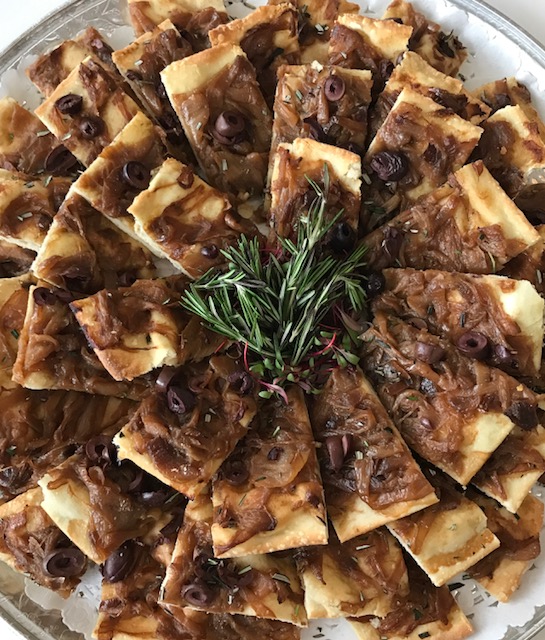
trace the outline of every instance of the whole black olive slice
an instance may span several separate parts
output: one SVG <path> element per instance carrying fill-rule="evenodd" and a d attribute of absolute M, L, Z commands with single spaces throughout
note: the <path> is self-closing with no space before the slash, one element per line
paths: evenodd
<path fill-rule="evenodd" d="M 197 607 L 201 607 L 210 604 L 214 599 L 214 593 L 210 587 L 206 583 L 198 581 L 190 584 L 182 588 L 181 593 L 182 598 L 189 604 Z"/>
<path fill-rule="evenodd" d="M 330 463 L 330 465 L 334 472 L 340 471 L 344 463 L 345 457 L 345 453 L 343 449 L 342 437 L 339 435 L 333 435 L 335 436 L 330 436 L 325 439 L 325 443 Z"/>
<path fill-rule="evenodd" d="M 538 424 L 537 407 L 533 404 L 527 401 L 515 401 L 505 413 L 516 425 L 525 430 L 530 430 L 535 428 Z"/>
<path fill-rule="evenodd" d="M 215 130 L 219 135 L 229 139 L 233 138 L 244 131 L 246 127 L 246 123 L 243 115 L 236 111 L 229 110 L 221 112 L 216 120 L 214 126 Z"/>
<path fill-rule="evenodd" d="M 247 395 L 253 390 L 254 386 L 254 382 L 252 376 L 248 372 L 244 371 L 238 371 L 229 375 L 227 379 L 230 387 L 236 393 L 242 395 L 242 396 Z"/>
<path fill-rule="evenodd" d="M 117 450 L 110 437 L 106 436 L 96 436 L 88 441 L 85 447 L 85 451 L 86 455 L 93 464 L 110 463 L 115 463 L 117 459 Z"/>
<path fill-rule="evenodd" d="M 58 99 L 55 103 L 56 108 L 61 114 L 66 115 L 70 115 L 72 116 L 77 114 L 81 111 L 83 104 L 83 99 L 81 95 L 74 94 L 70 93 Z"/>
<path fill-rule="evenodd" d="M 172 384 L 168 387 L 167 394 L 167 404 L 169 409 L 174 413 L 180 415 L 191 411 L 195 407 L 196 403 L 194 395 L 186 388 L 178 384 Z"/>
<path fill-rule="evenodd" d="M 111 583 L 115 583 L 123 580 L 131 574 L 136 565 L 137 560 L 136 545 L 131 541 L 126 542 L 107 558 L 102 567 L 102 574 L 106 582 Z"/>
<path fill-rule="evenodd" d="M 372 273 L 367 276 L 364 284 L 365 290 L 368 296 L 372 297 L 379 294 L 384 289 L 385 285 L 385 280 L 384 276 L 380 273 Z"/>
<path fill-rule="evenodd" d="M 346 90 L 346 86 L 344 80 L 340 76 L 336 75 L 332 75 L 325 80 L 324 87 L 324 92 L 327 99 L 331 102 L 336 102 L 340 100 L 344 95 Z"/>
<path fill-rule="evenodd" d="M 45 160 L 44 169 L 47 173 L 60 174 L 65 173 L 77 165 L 78 162 L 76 158 L 63 144 L 54 148 L 48 155 Z"/>
<path fill-rule="evenodd" d="M 488 339 L 484 334 L 474 331 L 468 331 L 460 336 L 457 341 L 457 348 L 463 353 L 468 356 L 479 360 L 483 360 L 488 356 L 490 347 Z"/>
<path fill-rule="evenodd" d="M 82 119 L 79 125 L 80 132 L 83 138 L 90 140 L 96 138 L 103 132 L 104 128 L 104 122 L 101 118 L 93 116 L 89 116 Z"/>
<path fill-rule="evenodd" d="M 441 346 L 418 341 L 415 346 L 415 355 L 418 360 L 431 364 L 436 364 L 444 358 L 445 354 L 445 350 Z"/>
<path fill-rule="evenodd" d="M 249 472 L 244 462 L 240 460 L 227 460 L 222 467 L 222 474 L 226 481 L 235 486 L 239 486 L 245 483 L 249 477 Z"/>
<path fill-rule="evenodd" d="M 45 287 L 36 287 L 33 291 L 33 299 L 36 305 L 41 306 L 47 306 L 55 304 L 57 301 L 57 296 L 49 289 Z"/>
<path fill-rule="evenodd" d="M 86 559 L 83 553 L 77 548 L 73 546 L 68 548 L 62 548 L 54 550 L 45 557 L 43 561 L 43 568 L 46 574 L 52 577 L 72 577 L 80 575 L 84 570 L 86 563 Z"/>
<path fill-rule="evenodd" d="M 217 246 L 214 244 L 210 244 L 212 245 L 203 246 L 201 249 L 201 255 L 209 259 L 213 259 L 217 258 L 219 254 L 219 250 Z"/>
<path fill-rule="evenodd" d="M 129 540 L 110 555 L 102 566 L 102 574 L 105 581 L 110 583 L 119 582 L 131 574 L 135 567 L 138 557 L 136 550 L 136 546 L 133 542 Z"/>
<path fill-rule="evenodd" d="M 371 168 L 382 181 L 393 182 L 397 182 L 407 175 L 409 168 L 409 161 L 406 155 L 402 152 L 386 151 L 376 153 L 371 160 Z"/>
<path fill-rule="evenodd" d="M 353 248 L 356 241 L 356 233 L 351 225 L 344 221 L 341 221 L 334 226 L 330 232 L 328 244 L 334 253 L 342 253 L 350 251 Z"/>
<path fill-rule="evenodd" d="M 143 190 L 147 188 L 149 184 L 151 176 L 149 169 L 143 164 L 137 161 L 129 161 L 122 167 L 122 176 L 124 181 L 130 186 L 139 190 Z"/>

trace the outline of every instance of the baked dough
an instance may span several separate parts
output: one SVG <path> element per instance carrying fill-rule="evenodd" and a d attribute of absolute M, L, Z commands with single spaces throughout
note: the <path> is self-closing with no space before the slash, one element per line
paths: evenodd
<path fill-rule="evenodd" d="M 88 56 L 75 68 L 70 73 L 35 111 L 36 114 L 44 124 L 76 157 L 85 166 L 89 166 L 105 147 L 109 145 L 117 135 L 139 111 L 138 105 L 120 88 L 118 83 L 103 66 Z M 73 94 L 83 97 L 82 110 L 74 116 L 63 115 L 56 106 L 57 100 L 69 94 Z M 80 128 L 83 124 L 89 130 L 88 137 L 83 136 Z M 90 118 L 93 126 L 88 125 Z"/>
<path fill-rule="evenodd" d="M 137 37 L 152 30 L 166 19 L 171 19 L 176 25 L 181 27 L 185 26 L 192 16 L 201 12 L 211 9 L 224 15 L 226 11 L 223 0 L 128 0 L 129 15 Z"/>
<path fill-rule="evenodd" d="M 287 390 L 288 404 L 276 398 L 259 407 L 259 412 L 249 434 L 240 443 L 221 469 L 212 484 L 212 501 L 214 509 L 214 519 L 211 529 L 215 557 L 225 558 L 268 553 L 307 546 L 327 544 L 328 534 L 323 492 L 313 436 L 303 393 L 298 387 Z M 228 468 L 242 463 L 249 474 L 244 482 L 232 484 Z M 264 516 L 263 525 L 254 533 L 245 531 L 245 527 L 251 527 L 257 515 Z"/>

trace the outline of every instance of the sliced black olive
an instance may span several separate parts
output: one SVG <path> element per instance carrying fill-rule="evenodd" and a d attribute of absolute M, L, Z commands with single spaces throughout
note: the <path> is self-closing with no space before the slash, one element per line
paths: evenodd
<path fill-rule="evenodd" d="M 41 306 L 49 306 L 55 304 L 57 301 L 57 297 L 51 290 L 44 287 L 38 287 L 33 290 L 33 298 L 36 305 Z"/>
<path fill-rule="evenodd" d="M 330 465 L 333 471 L 336 472 L 340 471 L 344 463 L 345 455 L 343 447 L 342 438 L 339 434 L 334 436 L 330 436 L 325 439 L 325 444 L 328 454 Z"/>
<path fill-rule="evenodd" d="M 185 189 L 189 189 L 193 185 L 195 177 L 193 171 L 189 167 L 185 167 L 178 176 L 177 181 L 180 186 Z"/>
<path fill-rule="evenodd" d="M 372 170 L 376 173 L 380 180 L 390 182 L 397 182 L 406 176 L 409 170 L 409 161 L 406 155 L 402 152 L 382 151 L 374 155 L 370 165 Z"/>
<path fill-rule="evenodd" d="M 283 448 L 279 447 L 272 447 L 267 455 L 267 459 L 271 461 L 277 461 L 281 456 L 283 452 Z"/>
<path fill-rule="evenodd" d="M 158 391 L 162 393 L 166 393 L 171 382 L 177 375 L 182 370 L 178 367 L 168 366 L 164 366 L 161 371 L 156 381 L 156 386 Z"/>
<path fill-rule="evenodd" d="M 60 174 L 65 173 L 77 165 L 78 162 L 76 158 L 63 144 L 54 148 L 47 156 L 44 165 L 44 169 L 47 173 Z"/>
<path fill-rule="evenodd" d="M 169 538 L 176 535 L 180 529 L 183 523 L 185 509 L 181 507 L 173 511 L 171 521 L 160 530 L 161 535 Z"/>
<path fill-rule="evenodd" d="M 58 300 L 65 303 L 69 303 L 74 301 L 74 297 L 70 291 L 66 289 L 64 289 L 58 288 L 54 290 L 54 293 Z"/>
<path fill-rule="evenodd" d="M 213 259 L 217 258 L 219 254 L 219 250 L 217 246 L 214 244 L 210 244 L 212 245 L 208 245 L 201 248 L 201 254 L 205 257 L 209 259 Z"/>
<path fill-rule="evenodd" d="M 460 336 L 457 341 L 457 347 L 461 352 L 470 357 L 480 360 L 486 359 L 489 353 L 490 347 L 488 339 L 484 334 L 474 331 L 468 331 Z"/>
<path fill-rule="evenodd" d="M 368 275 L 364 284 L 365 290 L 369 297 L 373 297 L 377 295 L 382 292 L 385 286 L 385 279 L 382 273 L 372 273 Z"/>
<path fill-rule="evenodd" d="M 222 467 L 222 474 L 226 481 L 235 486 L 239 486 L 245 483 L 249 477 L 249 472 L 245 464 L 242 460 L 227 460 Z"/>
<path fill-rule="evenodd" d="M 507 366 L 514 369 L 518 368 L 518 362 L 515 354 L 506 347 L 502 345 L 496 345 L 494 348 L 494 361 L 500 365 Z"/>
<path fill-rule="evenodd" d="M 131 541 L 126 542 L 106 559 L 102 567 L 102 574 L 106 582 L 111 583 L 115 583 L 123 580 L 129 576 L 136 566 L 137 560 L 136 545 Z"/>
<path fill-rule="evenodd" d="M 139 190 L 143 190 L 148 187 L 151 177 L 149 169 L 143 163 L 136 161 L 129 161 L 122 167 L 122 176 L 124 181 L 130 186 Z"/>
<path fill-rule="evenodd" d="M 72 93 L 61 97 L 55 103 L 56 108 L 61 114 L 66 115 L 70 115 L 72 116 L 77 114 L 81 111 L 83 104 L 83 99 L 81 95 L 73 94 Z"/>
<path fill-rule="evenodd" d="M 195 407 L 196 403 L 195 397 L 188 389 L 183 387 L 178 384 L 171 384 L 167 391 L 167 401 L 168 407 L 173 413 L 182 414 L 189 412 Z"/>
<path fill-rule="evenodd" d="M 117 459 L 117 450 L 110 437 L 106 436 L 96 436 L 88 441 L 85 447 L 85 453 L 89 460 L 94 464 L 111 463 L 115 463 Z"/>
<path fill-rule="evenodd" d="M 495 95 L 495 105 L 496 109 L 501 109 L 512 105 L 511 97 L 507 94 L 501 93 Z"/>
<path fill-rule="evenodd" d="M 431 364 L 436 364 L 444 358 L 445 354 L 445 350 L 441 346 L 418 341 L 415 346 L 415 355 L 418 360 Z"/>
<path fill-rule="evenodd" d="M 341 221 L 334 226 L 329 235 L 328 246 L 336 253 L 342 253 L 350 251 L 353 248 L 356 241 L 356 233 L 351 225 L 344 221 Z"/>
<path fill-rule="evenodd" d="M 525 430 L 530 430 L 535 428 L 539 424 L 536 405 L 533 404 L 527 401 L 515 401 L 505 413 L 505 415 L 511 419 L 516 425 Z"/>
<path fill-rule="evenodd" d="M 246 127 L 245 117 L 240 113 L 236 111 L 228 111 L 230 110 L 221 112 L 216 121 L 214 127 L 216 132 L 221 136 L 231 139 L 242 133 Z"/>
<path fill-rule="evenodd" d="M 57 549 L 46 556 L 43 561 L 43 569 L 50 577 L 62 577 L 66 578 L 80 575 L 84 570 L 86 563 L 86 559 L 83 553 L 77 547 L 73 547 Z"/>
<path fill-rule="evenodd" d="M 309 117 L 304 119 L 304 123 L 309 127 L 309 137 L 314 140 L 325 143 L 328 141 L 328 137 L 323 128 L 318 122 L 315 118 Z"/>
<path fill-rule="evenodd" d="M 233 373 L 229 375 L 227 379 L 231 388 L 237 393 L 244 396 L 250 394 L 254 387 L 254 382 L 252 376 L 248 372 L 244 371 L 239 371 Z"/>
<path fill-rule="evenodd" d="M 83 138 L 90 140 L 96 138 L 103 132 L 104 128 L 104 122 L 101 118 L 93 116 L 89 116 L 82 119 L 79 125 L 80 132 Z"/>
<path fill-rule="evenodd" d="M 442 154 L 440 149 L 436 145 L 429 143 L 423 155 L 423 159 L 428 163 L 434 166 L 439 164 L 442 159 Z"/>
<path fill-rule="evenodd" d="M 448 35 L 441 31 L 438 38 L 437 48 L 442 54 L 449 58 L 455 58 L 455 53 L 450 44 L 452 40 L 452 36 Z"/>
<path fill-rule="evenodd" d="M 324 92 L 327 99 L 331 102 L 336 102 L 340 100 L 344 95 L 346 90 L 346 86 L 344 81 L 341 76 L 336 75 L 332 75 L 326 79 L 324 86 Z"/>
<path fill-rule="evenodd" d="M 210 604 L 214 599 L 214 593 L 210 587 L 206 583 L 198 581 L 188 585 L 182 588 L 181 595 L 184 600 L 191 605 L 198 607 L 201 607 Z"/>
<path fill-rule="evenodd" d="M 112 57 L 113 49 L 107 44 L 99 38 L 96 38 L 91 41 L 90 45 L 94 52 L 101 61 L 111 65 L 112 61 Z"/>

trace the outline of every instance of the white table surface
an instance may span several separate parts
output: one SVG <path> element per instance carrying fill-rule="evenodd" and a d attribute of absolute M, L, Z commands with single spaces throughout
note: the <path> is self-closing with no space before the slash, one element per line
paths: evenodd
<path fill-rule="evenodd" d="M 9 9 L 3 11 L 2 20 L 0 20 L 0 50 L 4 49 L 24 31 L 32 26 L 49 13 L 65 3 L 65 0 L 0 0 L 0 2 L 11 4 Z M 516 22 L 541 42 L 545 43 L 545 12 L 541 6 L 541 0 L 488 0 L 488 4 L 499 10 Z M 0 619 L 0 640 L 20 640 L 20 636 L 8 627 Z M 541 632 L 534 640 L 545 640 L 545 632 Z"/>

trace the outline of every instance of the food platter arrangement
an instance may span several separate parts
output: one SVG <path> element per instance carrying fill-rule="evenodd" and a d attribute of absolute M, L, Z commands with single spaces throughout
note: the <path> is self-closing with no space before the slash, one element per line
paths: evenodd
<path fill-rule="evenodd" d="M 129 0 L 122 6 L 131 30 L 107 1 L 99 4 L 117 29 L 75 28 L 4 75 L 0 118 L 0 559 L 28 581 L 26 593 L 41 605 L 72 612 L 71 628 L 101 640 L 140 638 L 215 640 L 278 638 L 440 639 L 524 637 L 506 625 L 526 623 L 541 602 L 540 540 L 544 511 L 539 482 L 545 471 L 545 375 L 543 371 L 545 131 L 531 89 L 507 68 L 478 80 L 461 32 L 437 19 L 438 6 L 401 0 L 364 7 L 344 0 L 272 2 L 255 8 L 209 0 Z M 14 596 L 13 574 L 2 568 L 2 592 Z M 445 3 L 445 19 L 469 22 L 467 15 Z M 526 618 L 512 617 L 511 602 Z M 42 97 L 33 105 L 31 84 Z"/>

